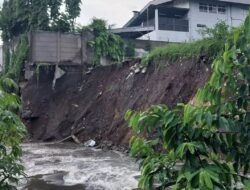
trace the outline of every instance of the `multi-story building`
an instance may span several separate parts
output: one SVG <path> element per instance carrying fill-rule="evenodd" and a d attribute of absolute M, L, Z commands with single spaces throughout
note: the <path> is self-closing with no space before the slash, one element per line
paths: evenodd
<path fill-rule="evenodd" d="M 249 12 L 250 0 L 153 0 L 146 5 L 140 12 L 134 11 L 134 16 L 127 22 L 123 28 L 113 30 L 113 32 L 125 37 L 129 37 L 143 39 L 148 39 L 156 41 L 183 42 L 201 38 L 200 30 L 205 27 L 213 28 L 218 21 L 224 21 L 229 27 L 237 27 L 243 22 Z"/>

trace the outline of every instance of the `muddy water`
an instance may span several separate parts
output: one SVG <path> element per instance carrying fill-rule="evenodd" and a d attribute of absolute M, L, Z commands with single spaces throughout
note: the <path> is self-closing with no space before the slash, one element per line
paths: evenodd
<path fill-rule="evenodd" d="M 21 190 L 131 190 L 136 188 L 138 182 L 137 180 L 139 175 L 138 166 L 134 161 L 121 153 L 117 152 L 106 152 L 99 150 L 81 147 L 71 144 L 48 145 L 44 144 L 24 144 L 23 147 L 24 153 L 23 158 L 23 162 L 26 169 L 25 172 L 27 175 L 26 179 L 22 179 L 19 188 Z"/>

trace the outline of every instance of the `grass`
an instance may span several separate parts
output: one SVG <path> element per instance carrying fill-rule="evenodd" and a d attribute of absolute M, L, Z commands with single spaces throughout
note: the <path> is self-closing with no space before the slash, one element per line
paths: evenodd
<path fill-rule="evenodd" d="M 142 59 L 142 64 L 146 65 L 152 62 L 155 62 L 163 60 L 175 61 L 180 58 L 199 58 L 199 56 L 204 55 L 209 56 L 207 57 L 213 58 L 217 56 L 219 52 L 220 52 L 224 49 L 224 45 L 225 43 L 220 40 L 211 38 L 207 38 L 205 39 L 204 39 L 188 43 L 178 43 L 167 44 L 166 46 L 152 50 L 149 54 L 145 55 Z"/>

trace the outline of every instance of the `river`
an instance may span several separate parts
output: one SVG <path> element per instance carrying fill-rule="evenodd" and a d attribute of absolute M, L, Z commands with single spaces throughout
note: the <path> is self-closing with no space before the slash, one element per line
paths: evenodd
<path fill-rule="evenodd" d="M 105 152 L 101 150 L 88 148 L 71 144 L 58 144 L 54 145 L 50 144 L 23 144 L 23 158 L 22 158 L 25 169 L 26 177 L 22 179 L 18 188 L 20 190 L 129 190 L 136 189 L 138 182 L 138 177 L 140 174 L 138 169 L 138 165 L 134 160 L 119 152 L 113 151 L 109 151 Z"/>

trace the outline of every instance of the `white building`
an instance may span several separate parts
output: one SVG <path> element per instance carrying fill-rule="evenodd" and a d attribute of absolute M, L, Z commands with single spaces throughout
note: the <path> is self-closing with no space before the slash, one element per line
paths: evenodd
<path fill-rule="evenodd" d="M 220 21 L 224 21 L 231 27 L 237 27 L 244 21 L 248 13 L 250 4 L 250 0 L 153 0 L 146 5 L 140 12 L 134 11 L 134 17 L 128 21 L 122 29 L 114 29 L 113 32 L 125 37 L 129 37 L 143 39 L 148 39 L 156 41 L 183 42 L 201 38 L 200 29 L 207 27 L 212 28 Z"/>

